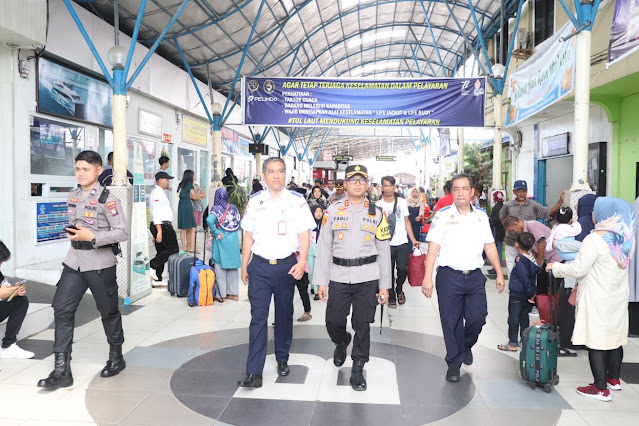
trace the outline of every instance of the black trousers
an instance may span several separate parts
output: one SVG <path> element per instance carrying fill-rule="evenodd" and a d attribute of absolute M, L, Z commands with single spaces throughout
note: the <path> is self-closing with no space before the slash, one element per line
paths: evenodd
<path fill-rule="evenodd" d="M 368 362 L 370 349 L 370 324 L 373 323 L 378 302 L 376 297 L 378 280 L 354 284 L 346 284 L 330 281 L 328 289 L 329 293 L 326 311 L 326 325 L 328 333 L 333 343 L 338 344 L 344 343 L 346 339 L 346 322 L 352 306 L 351 326 L 355 332 L 351 356 L 354 361 L 361 361 Z"/>
<path fill-rule="evenodd" d="M 164 270 L 164 266 L 170 256 L 179 252 L 179 247 L 175 231 L 171 224 L 161 224 L 162 232 L 162 243 L 155 242 L 156 255 L 150 262 L 150 267 L 156 270 L 157 278 L 161 280 Z M 157 230 L 155 225 L 151 223 L 150 230 L 154 239 L 157 237 Z"/>
<path fill-rule="evenodd" d="M 571 288 L 564 288 L 560 294 L 559 305 L 558 320 L 560 343 L 561 347 L 569 349 L 573 349 L 575 348 L 571 341 L 575 323 L 575 306 L 571 305 L 568 301 L 573 289 Z"/>
<path fill-rule="evenodd" d="M 479 268 L 468 274 L 463 274 L 448 267 L 439 267 L 436 276 L 436 287 L 444 340 L 447 353 L 445 359 L 449 367 L 459 369 L 464 359 L 466 350 L 471 349 L 477 341 L 483 326 L 486 322 L 487 310 L 487 301 L 485 288 L 486 278 Z"/>
<path fill-rule="evenodd" d="M 116 266 L 100 270 L 82 272 L 76 271 L 64 265 L 61 277 L 57 285 L 57 289 L 53 299 L 53 303 L 55 323 L 55 339 L 53 348 L 54 352 L 70 353 L 72 346 L 76 311 L 83 296 L 87 289 L 91 289 L 97 308 L 100 312 L 105 333 L 109 344 L 114 345 L 122 345 L 124 341 L 121 316 L 118 306 L 118 290 L 116 278 Z"/>
<path fill-rule="evenodd" d="M 597 388 L 601 390 L 607 389 L 607 378 L 614 379 L 619 379 L 623 356 L 623 348 L 621 346 L 613 350 L 599 350 L 589 349 L 589 359 L 590 365 L 594 378 L 594 383 Z"/>
<path fill-rule="evenodd" d="M 310 299 L 308 291 L 309 280 L 308 273 L 305 272 L 301 279 L 296 282 L 297 288 L 304 307 L 304 312 L 311 312 L 311 306 Z"/>
<path fill-rule="evenodd" d="M 10 301 L 5 300 L 0 302 L 0 322 L 1 322 L 8 318 L 5 335 L 2 342 L 2 347 L 7 348 L 17 342 L 17 335 L 26 316 L 29 304 L 28 298 L 25 296 L 16 296 Z"/>
<path fill-rule="evenodd" d="M 406 243 L 398 246 L 391 246 L 391 258 L 392 286 L 394 287 L 389 290 L 389 302 L 396 302 L 396 294 L 403 293 L 403 285 L 406 280 L 408 273 L 408 268 L 409 256 L 411 252 L 410 244 Z"/>

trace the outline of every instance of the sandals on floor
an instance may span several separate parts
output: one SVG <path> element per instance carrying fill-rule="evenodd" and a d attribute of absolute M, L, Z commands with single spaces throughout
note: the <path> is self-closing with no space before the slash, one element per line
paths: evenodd
<path fill-rule="evenodd" d="M 318 294 L 315 294 L 314 299 L 312 299 L 316 301 L 320 300 L 320 298 Z"/>
<path fill-rule="evenodd" d="M 312 315 L 310 314 L 304 314 L 296 320 L 299 322 L 304 322 L 309 320 L 312 319 Z"/>
<path fill-rule="evenodd" d="M 400 305 L 402 305 L 406 302 L 406 298 L 404 293 L 402 292 L 397 295 L 397 300 Z"/>
<path fill-rule="evenodd" d="M 518 348 L 513 349 L 507 344 L 501 344 L 503 345 L 498 345 L 497 347 L 500 351 L 513 352 L 517 352 Z"/>
<path fill-rule="evenodd" d="M 560 357 L 576 357 L 579 355 L 575 352 L 572 352 L 569 350 L 565 348 L 560 348 L 559 347 L 557 356 Z"/>

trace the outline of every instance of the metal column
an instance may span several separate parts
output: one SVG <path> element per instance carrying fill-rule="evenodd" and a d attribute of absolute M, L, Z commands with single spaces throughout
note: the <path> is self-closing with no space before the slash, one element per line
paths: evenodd
<path fill-rule="evenodd" d="M 493 165 L 492 188 L 494 190 L 498 190 L 502 189 L 501 171 L 502 161 L 501 159 L 502 155 L 502 127 L 503 123 L 502 108 L 502 93 L 497 93 L 493 98 L 494 137 L 493 150 Z"/>

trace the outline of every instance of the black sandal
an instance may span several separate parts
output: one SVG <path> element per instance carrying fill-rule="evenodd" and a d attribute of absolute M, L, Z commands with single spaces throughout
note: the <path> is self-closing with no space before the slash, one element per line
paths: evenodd
<path fill-rule="evenodd" d="M 572 352 L 566 348 L 562 348 L 564 347 L 558 349 L 558 353 L 557 356 L 560 357 L 576 357 L 579 355 L 575 352 Z"/>

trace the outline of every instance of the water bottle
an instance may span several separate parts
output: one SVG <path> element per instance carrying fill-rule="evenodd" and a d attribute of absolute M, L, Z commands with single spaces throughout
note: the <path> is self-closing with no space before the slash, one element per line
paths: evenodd
<path fill-rule="evenodd" d="M 127 297 L 128 298 L 124 298 L 123 302 L 125 306 L 129 306 L 131 303 L 131 299 Z"/>

